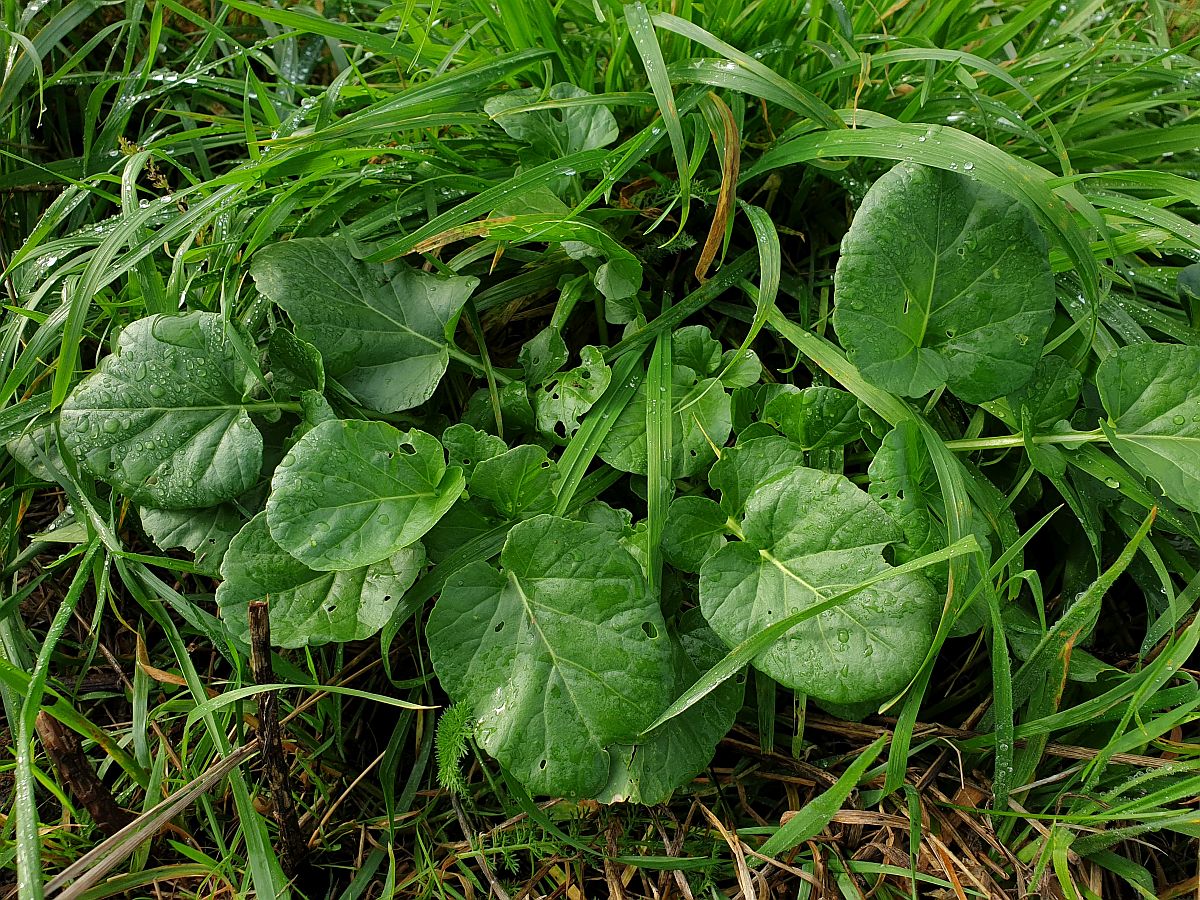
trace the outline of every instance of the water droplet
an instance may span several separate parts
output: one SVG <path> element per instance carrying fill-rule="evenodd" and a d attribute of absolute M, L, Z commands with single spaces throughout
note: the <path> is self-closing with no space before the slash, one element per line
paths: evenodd
<path fill-rule="evenodd" d="M 843 628 L 837 630 L 837 638 L 839 642 L 844 643 L 848 643 L 850 638 L 848 629 Z"/>
<path fill-rule="evenodd" d="M 120 429 L 120 424 L 118 420 L 110 418 L 104 421 L 101 427 L 104 432 L 108 434 L 116 434 Z"/>
<path fill-rule="evenodd" d="M 965 162 L 963 165 L 963 171 L 969 171 L 973 170 L 974 166 L 973 162 Z"/>
<path fill-rule="evenodd" d="M 1119 489 L 1120 483 L 1117 479 L 1110 477 L 1105 479 L 1105 484 L 1110 488 L 1115 489 Z"/>
<path fill-rule="evenodd" d="M 1186 418 L 1182 415 L 1177 415 L 1173 417 L 1173 421 L 1175 425 L 1181 425 L 1185 424 Z"/>

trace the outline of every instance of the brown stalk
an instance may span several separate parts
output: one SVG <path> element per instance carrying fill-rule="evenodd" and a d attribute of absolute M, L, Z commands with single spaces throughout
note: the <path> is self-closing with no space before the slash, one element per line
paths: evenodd
<path fill-rule="evenodd" d="M 55 765 L 66 789 L 84 807 L 100 829 L 107 835 L 111 836 L 134 820 L 134 814 L 119 805 L 107 787 L 100 779 L 83 751 L 79 737 L 43 710 L 37 716 L 36 729 L 46 753 Z"/>
<path fill-rule="evenodd" d="M 263 764 L 263 770 L 271 803 L 271 811 L 279 830 L 279 858 L 284 874 L 291 878 L 300 870 L 304 857 L 305 842 L 301 837 L 287 763 L 283 751 L 276 690 L 261 693 L 258 703 L 258 734 Z M 250 658 L 252 674 L 256 684 L 261 686 L 274 683 L 270 649 L 270 630 L 267 601 L 260 600 L 249 603 Z"/>

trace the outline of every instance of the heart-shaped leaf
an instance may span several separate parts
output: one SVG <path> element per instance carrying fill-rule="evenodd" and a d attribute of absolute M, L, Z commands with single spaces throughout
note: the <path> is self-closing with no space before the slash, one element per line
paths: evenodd
<path fill-rule="evenodd" d="M 1049 427 L 1061 420 L 1069 418 L 1077 406 L 1082 388 L 1082 374 L 1060 356 L 1050 355 L 1038 361 L 1031 380 L 1023 387 L 1008 397 L 1009 404 L 1015 413 L 1019 415 L 1023 407 L 1028 409 L 1031 424 L 1037 427 Z"/>
<path fill-rule="evenodd" d="M 547 159 L 557 159 L 580 151 L 599 148 L 612 143 L 618 136 L 618 127 L 614 116 L 606 107 L 593 104 L 581 105 L 568 103 L 559 108 L 526 110 L 522 108 L 544 101 L 576 100 L 593 97 L 588 91 L 566 82 L 551 85 L 548 98 L 539 87 L 511 90 L 488 99 L 483 106 L 485 110 L 511 137 L 525 141 Z"/>
<path fill-rule="evenodd" d="M 272 536 L 279 545 L 309 567 L 323 571 L 353 569 L 385 559 L 422 537 L 456 501 L 464 489 L 464 477 L 458 467 L 447 467 L 443 448 L 435 437 L 414 429 L 404 433 L 385 423 L 344 420 L 324 421 L 305 434 L 285 457 L 275 472 L 266 509 Z"/>
<path fill-rule="evenodd" d="M 805 464 L 804 453 L 785 438 L 773 434 L 769 436 L 740 440 L 734 447 L 724 450 L 720 459 L 713 466 L 709 474 L 710 485 L 721 492 L 721 505 L 727 514 L 740 519 L 750 496 L 757 486 L 770 480 L 779 474 Z"/>
<path fill-rule="evenodd" d="M 116 352 L 103 360 L 99 368 L 77 386 L 61 408 L 60 429 L 67 449 L 98 477 L 104 479 L 136 503 L 172 510 L 213 506 L 247 492 L 257 481 L 262 463 L 263 439 L 247 412 L 245 399 L 248 371 L 234 346 L 235 341 L 249 342 L 218 314 L 195 312 L 180 316 L 154 315 L 131 323 L 120 335 Z"/>
<path fill-rule="evenodd" d="M 979 403 L 1013 392 L 1030 379 L 1053 317 L 1055 297 L 1045 238 L 1025 205 L 967 176 L 902 162 L 878 180 L 868 192 L 844 240 L 835 278 L 834 331 L 863 376 L 883 389 L 916 398 L 945 385 L 964 401 Z"/>
<path fill-rule="evenodd" d="M 712 446 L 720 447 L 727 441 L 732 429 L 731 409 L 729 396 L 721 382 L 713 378 L 701 378 L 688 366 L 672 365 L 672 478 L 683 478 L 702 470 L 716 457 Z M 643 380 L 631 401 L 626 405 L 601 444 L 599 455 L 608 464 L 620 470 L 643 475 L 647 473 L 647 411 L 649 384 Z"/>
<path fill-rule="evenodd" d="M 472 277 L 447 277 L 418 272 L 402 262 L 369 263 L 355 257 L 343 238 L 303 238 L 274 244 L 256 253 L 250 267 L 259 291 L 280 306 L 296 325 L 296 334 L 316 347 L 323 358 L 327 373 L 367 408 L 387 412 L 409 409 L 430 399 L 448 365 L 452 347 L 447 332 L 479 281 Z"/>
<path fill-rule="evenodd" d="M 1114 450 L 1131 466 L 1155 479 L 1168 497 L 1190 510 L 1200 512 L 1200 347 L 1146 343 L 1124 347 L 1107 357 L 1099 366 L 1096 375 L 1096 384 L 1110 420 L 1102 426 Z"/>
<path fill-rule="evenodd" d="M 279 547 L 271 536 L 265 511 L 252 518 L 233 539 L 221 565 L 222 582 L 215 597 L 231 633 L 243 639 L 248 635 L 247 606 L 253 600 L 268 600 L 272 643 L 283 648 L 365 639 L 377 632 L 389 619 L 401 597 L 415 581 L 426 559 L 421 544 L 411 545 L 374 564 L 345 571 L 314 571 Z"/>
<path fill-rule="evenodd" d="M 705 561 L 700 576 L 701 609 L 715 632 L 732 648 L 774 623 L 891 570 L 883 555 L 884 546 L 901 538 L 900 530 L 877 503 L 843 476 L 796 467 L 758 486 L 749 497 L 741 527 L 745 540 L 731 542 Z M 848 596 L 841 604 L 788 631 L 784 637 L 755 658 L 754 666 L 781 683 L 832 704 L 850 704 L 881 700 L 904 689 L 932 644 L 933 628 L 941 608 L 941 599 L 926 579 L 914 573 L 887 577 Z"/>
<path fill-rule="evenodd" d="M 662 534 L 662 546 L 664 557 L 669 564 L 685 572 L 698 573 L 705 559 L 724 545 L 728 531 L 728 515 L 719 504 L 707 497 L 690 495 L 677 498 L 669 506 Z"/>
<path fill-rule="evenodd" d="M 592 524 L 542 515 L 513 526 L 500 555 L 501 571 L 482 561 L 468 566 L 449 578 L 429 618 L 426 635 L 437 678 L 455 702 L 472 708 L 479 744 L 534 793 L 576 797 L 594 797 L 608 783 L 611 746 L 630 743 L 666 706 L 673 683 L 671 648 L 657 598 L 648 596 L 642 569 L 612 532 Z"/>

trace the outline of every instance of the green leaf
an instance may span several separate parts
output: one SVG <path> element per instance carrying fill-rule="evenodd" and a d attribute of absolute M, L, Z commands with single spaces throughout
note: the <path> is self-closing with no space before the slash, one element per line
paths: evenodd
<path fill-rule="evenodd" d="M 164 550 L 181 547 L 193 553 L 197 568 L 203 572 L 215 575 L 219 569 L 221 561 L 233 537 L 242 526 L 243 519 L 232 504 L 226 503 L 217 506 L 199 509 L 166 510 L 143 506 L 138 511 L 143 528 L 155 545 Z"/>
<path fill-rule="evenodd" d="M 709 475 L 710 486 L 721 492 L 721 505 L 729 516 L 741 518 L 747 501 L 755 488 L 780 474 L 805 464 L 804 453 L 785 438 L 774 435 L 749 439 L 723 451 L 721 458 L 711 469 Z"/>
<path fill-rule="evenodd" d="M 775 622 L 821 603 L 842 589 L 881 575 L 883 579 L 855 593 L 842 604 L 789 631 L 786 636 L 755 658 L 755 666 L 782 684 L 829 703 L 851 704 L 882 700 L 904 689 L 916 672 L 932 642 L 934 627 L 941 609 L 941 599 L 925 577 L 915 574 L 886 577 L 891 568 L 881 553 L 886 545 L 899 540 L 902 532 L 878 504 L 844 477 L 795 467 L 758 486 L 748 498 L 741 528 L 745 540 L 731 542 L 705 561 L 700 574 L 700 605 L 709 624 L 731 648 Z"/>
<path fill-rule="evenodd" d="M 689 366 L 676 362 L 672 367 L 672 478 L 683 478 L 700 471 L 715 458 L 712 445 L 720 447 L 727 441 L 732 429 L 730 397 L 720 382 L 713 378 L 700 378 Z M 646 411 L 648 400 L 648 383 L 643 381 L 633 398 L 617 418 L 599 450 L 600 458 L 618 470 L 644 475 L 647 471 Z"/>
<path fill-rule="evenodd" d="M 779 394 L 766 403 L 764 418 L 805 451 L 823 448 L 839 448 L 858 440 L 862 435 L 863 427 L 857 399 L 848 392 L 826 386 L 812 386 L 799 391 Z"/>
<path fill-rule="evenodd" d="M 609 783 L 599 797 L 602 802 L 630 801 L 650 805 L 665 803 L 675 789 L 689 782 L 711 762 L 718 743 L 730 729 L 743 702 L 744 685 L 735 679 L 729 679 L 684 713 L 651 732 L 643 742 L 612 753 L 612 768 Z M 674 663 L 674 695 L 681 694 L 724 657 L 726 648 L 704 621 L 698 610 L 692 608 L 681 617 L 678 633 L 671 634 Z"/>
<path fill-rule="evenodd" d="M 677 498 L 669 506 L 663 531 L 662 546 L 664 557 L 669 564 L 682 571 L 698 574 L 705 559 L 724 546 L 729 529 L 728 515 L 720 505 L 706 497 L 690 495 Z"/>
<path fill-rule="evenodd" d="M 232 540 L 221 566 L 222 582 L 215 597 L 223 618 L 234 635 L 244 639 L 248 634 L 247 607 L 251 601 L 267 599 L 273 644 L 284 648 L 364 639 L 374 634 L 387 622 L 403 594 L 415 581 L 426 559 L 422 545 L 413 544 L 372 565 L 336 572 L 313 570 L 288 553 L 272 539 L 265 511 L 252 518 Z"/>
<path fill-rule="evenodd" d="M 304 435 L 284 458 L 274 475 L 266 509 L 273 538 L 286 550 L 308 566 L 322 571 L 353 569 L 382 560 L 417 541 L 442 517 L 464 491 L 464 477 L 458 467 L 447 467 L 443 447 L 434 437 L 415 429 L 403 433 L 386 423 L 338 420 L 323 422 Z"/>
<path fill-rule="evenodd" d="M 527 381 L 533 385 L 538 385 L 559 370 L 567 361 L 569 354 L 566 344 L 558 330 L 549 326 L 538 333 L 523 346 L 517 359 L 525 371 Z"/>
<path fill-rule="evenodd" d="M 1102 425 L 1112 447 L 1122 459 L 1136 470 L 1155 479 L 1169 498 L 1190 510 L 1200 513 L 1200 347 L 1162 344 L 1140 344 L 1121 348 L 1106 358 L 1097 369 L 1096 385 L 1110 421 Z"/>
<path fill-rule="evenodd" d="M 535 410 L 537 430 L 546 436 L 561 443 L 568 441 L 579 428 L 579 420 L 605 392 L 611 379 L 611 371 L 604 362 L 601 350 L 589 345 L 580 350 L 581 365 L 559 375 L 535 393 Z"/>
<path fill-rule="evenodd" d="M 941 502 L 937 476 L 917 424 L 909 419 L 901 422 L 885 436 L 868 469 L 870 479 L 868 492 L 902 529 L 905 538 L 894 546 L 895 559 L 901 562 L 920 557 L 946 545 L 946 530 L 940 519 L 931 508 L 934 501 Z M 942 567 L 936 574 L 930 573 L 936 581 L 943 581 L 948 568 Z"/>
<path fill-rule="evenodd" d="M 1032 378 L 1026 385 L 1009 396 L 1009 404 L 1018 415 L 1023 407 L 1028 407 L 1032 424 L 1036 427 L 1045 428 L 1071 416 L 1077 406 L 1082 388 L 1082 375 L 1063 358 L 1055 355 L 1043 357 L 1036 365 Z"/>
<path fill-rule="evenodd" d="M 458 500 L 451 508 L 422 538 L 429 560 L 435 565 L 451 557 L 473 542 L 502 524 L 503 520 L 495 514 L 490 504 L 474 498 Z"/>
<path fill-rule="evenodd" d="M 312 344 L 297 337 L 285 328 L 275 328 L 270 335 L 267 352 L 271 376 L 271 387 L 277 396 L 297 396 L 306 391 L 324 392 L 325 386 L 325 375 L 321 354 Z"/>
<path fill-rule="evenodd" d="M 604 147 L 616 140 L 619 133 L 617 123 L 613 115 L 604 105 L 567 103 L 556 108 L 524 109 L 544 99 L 540 87 L 508 91 L 488 99 L 483 108 L 509 136 L 528 143 L 542 156 L 548 159 L 558 159 L 572 153 Z M 589 92 L 569 83 L 557 83 L 550 87 L 548 100 L 553 101 L 576 100 L 594 97 Z"/>
<path fill-rule="evenodd" d="M 471 495 L 489 500 L 501 515 L 509 519 L 517 519 L 551 511 L 556 503 L 554 488 L 560 478 L 555 463 L 549 459 L 544 448 L 532 445 L 521 445 L 477 464 L 470 482 Z"/>
<path fill-rule="evenodd" d="M 323 357 L 327 372 L 365 407 L 385 413 L 413 408 L 429 399 L 445 371 L 454 349 L 448 336 L 463 306 L 479 282 L 474 277 L 447 277 L 418 272 L 402 262 L 369 263 L 355 257 L 348 242 L 341 238 L 306 238 L 277 243 L 258 252 L 252 260 L 251 271 L 259 291 L 280 306 L 294 322 L 297 335 L 315 346 Z"/>
<path fill-rule="evenodd" d="M 762 366 L 758 356 L 753 350 L 746 350 L 739 354 L 738 350 L 732 348 L 723 354 L 720 367 L 720 380 L 728 388 L 745 388 L 756 384 L 762 375 Z"/>
<path fill-rule="evenodd" d="M 533 793 L 575 797 L 594 797 L 607 783 L 611 763 L 609 747 L 629 743 L 668 703 L 673 682 L 671 646 L 656 597 L 647 596 L 642 568 L 611 532 L 592 524 L 540 515 L 512 527 L 501 553 L 501 572 L 479 561 L 450 577 L 428 619 L 427 638 L 434 669 L 450 697 L 472 709 L 478 743 Z"/>
<path fill-rule="evenodd" d="M 466 477 L 470 477 L 477 464 L 483 461 L 500 455 L 508 449 L 504 441 L 496 436 L 476 429 L 466 423 L 459 423 L 448 427 L 442 435 L 442 442 L 445 448 L 450 465 L 461 468 Z"/>
<path fill-rule="evenodd" d="M 971 178 L 948 171 L 901 163 L 878 180 L 868 192 L 844 241 L 836 272 L 834 327 L 853 364 L 876 386 L 905 396 L 920 397 L 945 385 L 965 402 L 978 403 L 1011 393 L 1030 379 L 1053 317 L 1055 297 L 1045 240 L 1025 205 Z"/>
<path fill-rule="evenodd" d="M 234 327 L 215 313 L 195 312 L 180 316 L 152 316 L 132 322 L 120 335 L 116 352 L 104 359 L 98 369 L 79 384 L 61 408 L 60 429 L 66 447 L 90 471 L 139 504 L 171 509 L 209 507 L 243 494 L 256 484 L 262 462 L 263 438 L 251 420 L 244 401 L 249 373 L 233 347 Z"/>
<path fill-rule="evenodd" d="M 721 366 L 722 350 L 721 344 L 712 337 L 709 327 L 697 325 L 680 328 L 672 337 L 673 364 L 689 367 L 700 379 L 716 373 Z"/>

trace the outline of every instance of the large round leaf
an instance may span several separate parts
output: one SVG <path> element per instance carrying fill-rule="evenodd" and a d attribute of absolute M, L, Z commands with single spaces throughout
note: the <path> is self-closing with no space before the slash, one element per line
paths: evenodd
<path fill-rule="evenodd" d="M 596 796 L 608 782 L 611 746 L 630 743 L 665 708 L 673 685 L 671 646 L 656 597 L 648 596 L 641 568 L 612 532 L 593 524 L 541 515 L 513 526 L 501 553 L 502 572 L 480 561 L 451 576 L 428 620 L 427 637 L 434 669 L 453 701 L 472 707 L 478 742 L 534 793 L 583 797 Z"/>
<path fill-rule="evenodd" d="M 1200 347 L 1179 345 L 1139 344 L 1122 348 L 1105 359 L 1097 369 L 1096 382 L 1103 404 L 1110 417 L 1104 428 L 1114 450 L 1135 469 L 1155 479 L 1169 498 L 1192 511 L 1200 512 Z"/>
<path fill-rule="evenodd" d="M 962 399 L 975 404 L 1013 392 L 1030 378 L 1052 320 L 1055 298 L 1045 239 L 1029 211 L 1021 203 L 973 179 L 952 172 L 903 163 L 880 178 L 868 192 L 844 241 L 836 272 L 834 328 L 852 361 L 873 384 L 905 396 L 918 397 L 945 385 Z"/>
<path fill-rule="evenodd" d="M 301 438 L 276 469 L 266 510 L 272 536 L 283 548 L 310 567 L 320 570 L 351 569 L 376 562 L 415 542 L 437 522 L 461 494 L 465 483 L 460 468 L 447 466 L 444 451 L 437 439 L 417 429 L 402 432 L 385 423 L 332 419 L 319 424 Z"/>
<path fill-rule="evenodd" d="M 371 636 L 386 624 L 401 597 L 414 582 L 426 558 L 421 544 L 412 545 L 373 565 L 340 572 L 314 571 L 283 550 L 271 537 L 265 511 L 252 518 L 233 539 L 221 565 L 222 582 L 215 597 L 231 633 L 243 638 L 248 634 L 247 607 L 252 600 L 268 600 L 273 645 L 291 647 L 358 640 Z"/>
<path fill-rule="evenodd" d="M 891 569 L 883 556 L 884 545 L 901 539 L 900 529 L 874 500 L 844 477 L 796 467 L 761 484 L 749 497 L 741 527 L 745 540 L 732 542 L 704 561 L 700 583 L 701 609 L 713 629 L 731 648 L 777 621 L 810 607 Z M 920 665 L 930 646 L 942 599 L 921 575 L 907 574 L 884 579 L 849 596 L 841 604 L 797 626 L 753 660 L 756 667 L 779 682 L 826 702 L 848 704 L 879 700 L 903 689 Z"/>
<path fill-rule="evenodd" d="M 120 335 L 117 350 L 74 389 L 61 410 L 61 432 L 67 448 L 97 477 L 104 479 L 136 503 L 167 509 L 210 507 L 248 491 L 257 480 L 262 462 L 263 440 L 243 405 L 248 371 L 233 347 L 238 338 L 233 326 L 214 313 L 196 312 L 181 316 L 154 315 L 131 323 Z"/>
<path fill-rule="evenodd" d="M 446 277 L 418 272 L 402 262 L 370 263 L 355 257 L 345 238 L 301 238 L 268 246 L 254 256 L 250 269 L 259 291 L 279 305 L 295 323 L 297 335 L 315 346 L 323 358 L 326 371 L 366 407 L 385 412 L 409 409 L 429 399 L 449 364 L 451 344 L 446 333 L 479 281 L 473 277 Z"/>

